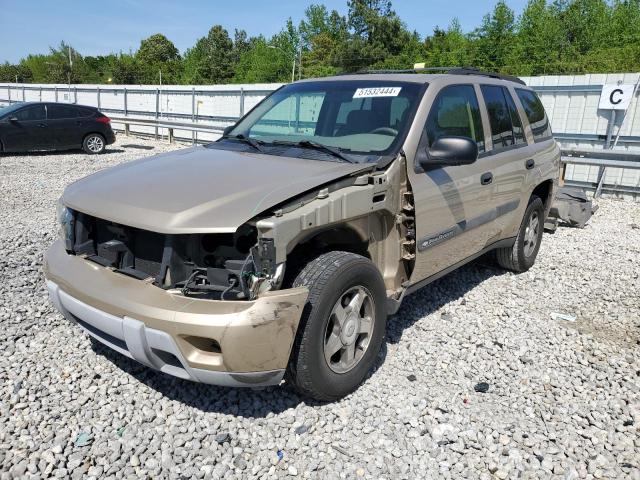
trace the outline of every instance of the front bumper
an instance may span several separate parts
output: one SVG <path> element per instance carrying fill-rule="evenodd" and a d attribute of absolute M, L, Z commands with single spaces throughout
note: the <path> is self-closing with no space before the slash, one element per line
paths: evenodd
<path fill-rule="evenodd" d="M 308 293 L 306 287 L 269 292 L 252 301 L 216 301 L 191 298 L 168 292 L 149 283 L 128 277 L 77 256 L 67 254 L 61 241 L 56 241 L 46 253 L 44 270 L 52 303 L 69 319 L 76 323 L 90 335 L 111 348 L 150 367 L 178 377 L 204 383 L 228 386 L 255 386 L 276 385 L 282 380 L 287 364 L 299 321 Z"/>

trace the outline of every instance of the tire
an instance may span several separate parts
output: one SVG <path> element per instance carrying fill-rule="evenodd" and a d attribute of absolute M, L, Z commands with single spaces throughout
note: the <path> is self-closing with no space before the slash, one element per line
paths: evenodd
<path fill-rule="evenodd" d="M 293 287 L 306 286 L 310 291 L 298 328 L 292 351 L 286 378 L 302 395 L 323 401 L 336 400 L 355 390 L 363 380 L 373 365 L 384 340 L 386 323 L 386 292 L 383 280 L 376 266 L 369 260 L 362 256 L 347 252 L 333 251 L 321 255 L 310 262 L 301 270 L 293 283 Z M 352 309 L 360 299 L 364 299 L 360 307 Z M 337 345 L 341 348 L 333 355 L 329 354 Z M 339 300 L 343 306 L 348 303 L 342 310 L 338 307 Z M 369 333 L 358 333 L 369 328 Z M 338 313 L 344 321 L 339 321 Z M 349 366 L 350 361 L 356 362 Z"/>
<path fill-rule="evenodd" d="M 530 199 L 515 241 L 512 247 L 501 248 L 496 250 L 496 258 L 499 265 L 504 268 L 516 272 L 522 272 L 526 271 L 532 267 L 534 263 L 540 247 L 544 228 L 544 206 L 542 200 L 538 197 L 534 195 Z"/>
<path fill-rule="evenodd" d="M 82 148 L 86 153 L 91 155 L 96 154 L 100 154 L 104 152 L 106 147 L 106 143 L 105 139 L 101 134 L 95 133 L 91 133 L 84 138 Z"/>

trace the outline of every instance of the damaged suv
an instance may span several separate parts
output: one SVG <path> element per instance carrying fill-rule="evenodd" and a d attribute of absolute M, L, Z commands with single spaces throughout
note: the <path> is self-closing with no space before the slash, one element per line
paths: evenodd
<path fill-rule="evenodd" d="M 45 268 L 48 290 L 55 306 L 96 340 L 148 366 L 181 378 L 224 386 L 262 386 L 279 384 L 285 376 L 302 394 L 325 401 L 341 397 L 357 388 L 372 367 L 383 343 L 387 316 L 396 312 L 406 295 L 486 252 L 493 251 L 500 265 L 520 273 L 534 264 L 558 176 L 559 153 L 541 103 L 533 91 L 517 79 L 460 68 L 445 74 L 371 73 L 295 82 L 272 93 L 212 144 L 157 155 L 101 171 L 68 186 L 59 203 L 60 238 L 47 251 Z"/>

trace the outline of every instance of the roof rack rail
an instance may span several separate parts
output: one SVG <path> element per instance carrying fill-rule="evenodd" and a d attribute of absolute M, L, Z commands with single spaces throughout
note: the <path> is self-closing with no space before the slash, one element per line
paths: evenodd
<path fill-rule="evenodd" d="M 519 78 L 515 76 L 502 74 L 494 72 L 487 72 L 471 67 L 458 67 L 450 70 L 445 73 L 457 75 L 472 75 L 485 76 L 493 78 L 500 79 L 517 83 L 527 86 L 525 82 Z"/>
<path fill-rule="evenodd" d="M 524 81 L 517 77 L 493 72 L 487 72 L 471 67 L 429 67 L 425 68 L 399 69 L 390 69 L 386 70 L 382 69 L 376 70 L 363 70 L 355 72 L 346 72 L 339 75 L 366 74 L 389 74 L 412 73 L 439 72 L 455 75 L 473 75 L 484 76 L 492 78 L 500 79 L 526 85 Z"/>

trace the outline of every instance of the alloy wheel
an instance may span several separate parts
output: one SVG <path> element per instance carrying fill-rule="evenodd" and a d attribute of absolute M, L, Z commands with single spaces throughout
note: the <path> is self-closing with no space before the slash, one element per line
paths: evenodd
<path fill-rule="evenodd" d="M 375 312 L 373 298 L 370 292 L 363 285 L 350 288 L 339 297 L 332 310 L 327 325 L 324 338 L 324 357 L 330 369 L 337 373 L 347 373 L 357 365 L 364 355 L 368 347 L 373 332 Z"/>

